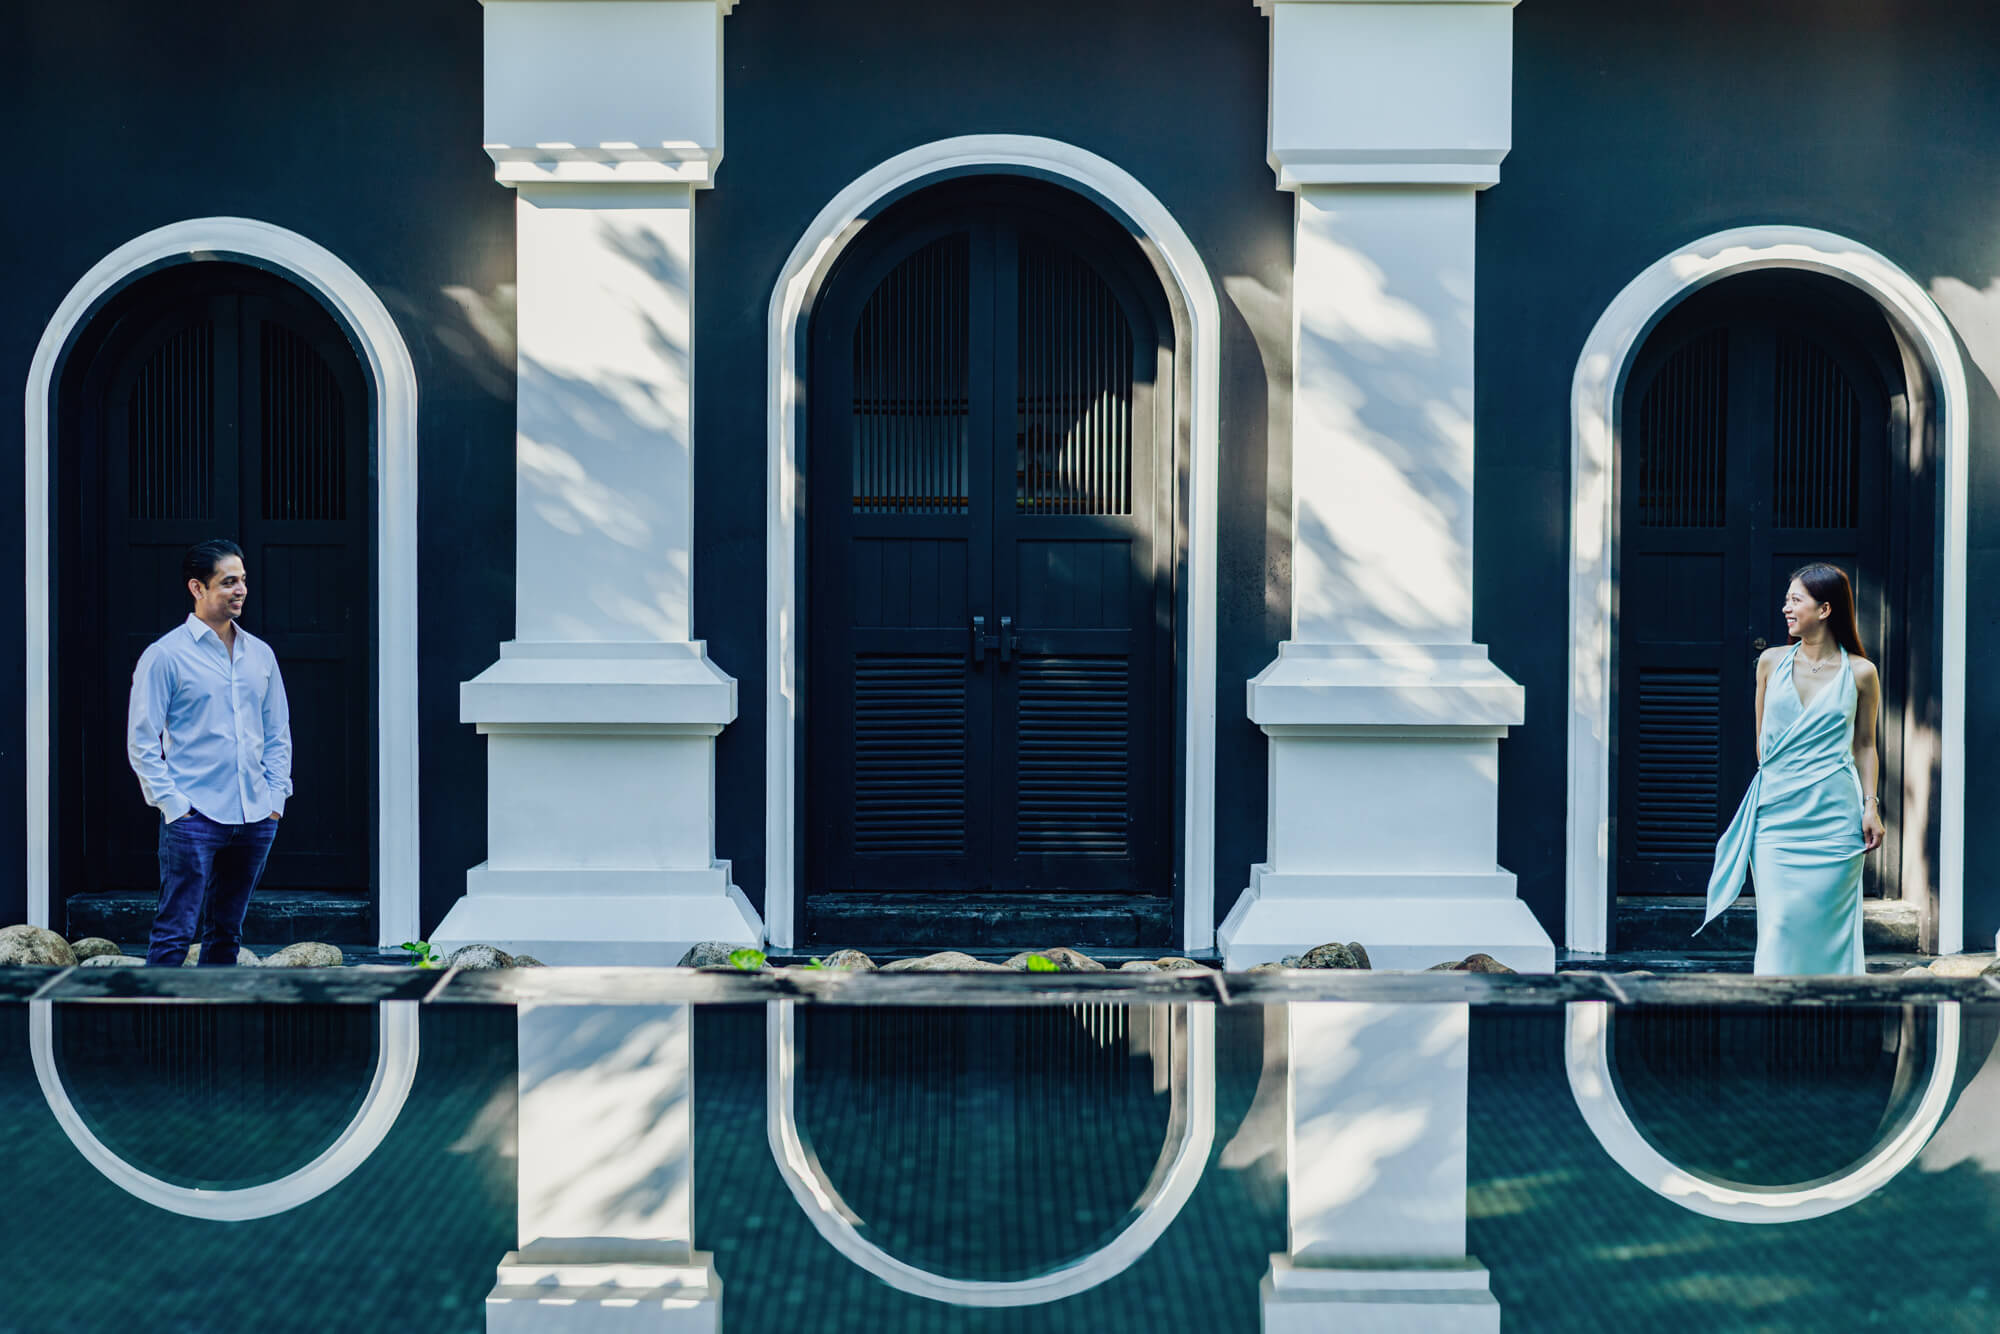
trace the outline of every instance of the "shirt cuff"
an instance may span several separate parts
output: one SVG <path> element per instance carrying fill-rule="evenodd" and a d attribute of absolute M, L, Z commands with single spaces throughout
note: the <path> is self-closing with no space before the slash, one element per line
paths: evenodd
<path fill-rule="evenodd" d="M 286 800 L 285 796 L 274 791 L 270 794 L 267 816 L 272 815 L 282 817 Z"/>
<path fill-rule="evenodd" d="M 177 793 L 168 793 L 161 798 L 157 805 L 165 822 L 172 823 L 187 814 L 192 808 L 190 800 Z"/>

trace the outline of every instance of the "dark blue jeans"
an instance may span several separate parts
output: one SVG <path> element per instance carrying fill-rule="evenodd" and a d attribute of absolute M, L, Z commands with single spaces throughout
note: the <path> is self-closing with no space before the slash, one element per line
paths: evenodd
<path fill-rule="evenodd" d="M 181 966 L 200 930 L 201 966 L 224 966 L 236 963 L 242 925 L 250 897 L 262 875 L 279 821 L 271 818 L 245 825 L 221 824 L 191 809 L 184 817 L 161 826 L 158 849 L 161 893 L 147 958 L 148 965 Z"/>

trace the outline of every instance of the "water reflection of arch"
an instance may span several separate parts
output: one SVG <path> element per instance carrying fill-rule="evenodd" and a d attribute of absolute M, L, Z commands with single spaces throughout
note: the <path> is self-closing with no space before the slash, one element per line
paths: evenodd
<path fill-rule="evenodd" d="M 1950 1102 L 1960 1059 L 1961 1015 L 1957 1001 L 1937 1004 L 1929 1069 L 1915 1102 L 1873 1149 L 1845 1169 L 1811 1181 L 1779 1186 L 1741 1184 L 1684 1168 L 1668 1159 L 1638 1128 L 1622 1097 L 1611 1047 L 1613 1008 L 1609 1002 L 1571 1002 L 1566 1008 L 1565 1060 L 1572 1094 L 1590 1130 L 1612 1159 L 1633 1179 L 1664 1198 L 1692 1212 L 1728 1222 L 1785 1223 L 1820 1217 L 1842 1210 L 1875 1192 L 1910 1164 L 1940 1126 Z"/>
<path fill-rule="evenodd" d="M 867 1272 L 900 1291 L 954 1305 L 990 1307 L 1028 1306 L 1061 1300 L 1094 1287 L 1120 1274 L 1150 1249 L 1180 1213 L 1202 1176 L 1212 1147 L 1215 1116 L 1215 1023 L 1212 1003 L 1171 1005 L 1172 1062 L 1167 1143 L 1125 1225 L 1107 1242 L 1089 1254 L 1030 1278 L 999 1280 L 967 1279 L 938 1274 L 895 1257 L 862 1233 L 861 1224 L 832 1185 L 800 1133 L 795 1100 L 798 1057 L 794 1003 L 776 1001 L 767 1010 L 767 1136 L 780 1174 L 818 1232 L 839 1252 Z"/>
<path fill-rule="evenodd" d="M 277 1215 L 306 1203 L 340 1183 L 375 1151 L 399 1116 L 414 1080 L 419 1054 L 418 1002 L 389 1000 L 378 1005 L 376 1061 L 370 1086 L 346 1128 L 311 1161 L 272 1181 L 244 1187 L 216 1189 L 187 1186 L 167 1181 L 133 1166 L 95 1134 L 69 1096 L 56 1059 L 52 1002 L 31 1002 L 29 1020 L 30 1051 L 39 1084 L 57 1122 L 80 1153 L 105 1178 L 137 1199 L 183 1216 L 216 1221 L 240 1221 Z"/>

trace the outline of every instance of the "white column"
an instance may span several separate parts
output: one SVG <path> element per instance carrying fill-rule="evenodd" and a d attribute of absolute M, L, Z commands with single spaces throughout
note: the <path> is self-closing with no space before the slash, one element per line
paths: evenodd
<path fill-rule="evenodd" d="M 719 1329 L 722 1290 L 709 1255 L 693 1249 L 692 1022 L 690 1007 L 521 1006 L 518 1016 L 518 1250 L 505 1257 L 486 1305 L 488 1334 L 574 1334 L 635 1329 L 711 1334 Z"/>
<path fill-rule="evenodd" d="M 1474 208 L 1476 191 L 1494 183 L 1510 140 L 1511 0 L 1378 4 L 1357 0 L 1262 0 L 1273 22 L 1270 156 L 1280 187 L 1295 193 L 1292 633 L 1276 660 L 1248 684 L 1248 715 L 1270 737 L 1267 854 L 1218 934 L 1229 967 L 1246 967 L 1331 941 L 1364 943 L 1376 968 L 1420 968 L 1480 950 L 1524 972 L 1553 969 L 1554 947 L 1496 863 L 1498 740 L 1523 718 L 1522 692 L 1472 640 Z"/>
<path fill-rule="evenodd" d="M 501 181 L 517 187 L 518 316 L 516 636 L 493 666 L 461 688 L 461 716 L 488 738 L 488 860 L 468 873 L 467 892 L 432 936 L 444 948 L 478 940 L 555 963 L 674 963 L 695 940 L 762 941 L 762 921 L 714 856 L 713 738 L 737 715 L 736 685 L 691 637 L 694 192 L 709 183 L 721 154 L 720 51 L 725 4 L 714 0 L 487 0 L 486 25 L 486 146 Z"/>
<path fill-rule="evenodd" d="M 1317 1334 L 1328 1329 L 1367 1334 L 1498 1334 L 1501 1314 L 1483 1266 L 1465 1254 L 1468 1006 L 1311 1003 L 1286 1005 L 1288 1057 L 1287 1162 L 1288 1253 L 1274 1258 L 1261 1286 L 1264 1334 Z"/>

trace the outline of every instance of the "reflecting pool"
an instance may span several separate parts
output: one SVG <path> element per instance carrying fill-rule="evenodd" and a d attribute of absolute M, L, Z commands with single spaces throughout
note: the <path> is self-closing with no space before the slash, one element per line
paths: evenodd
<path fill-rule="evenodd" d="M 387 1000 L 105 999 L 0 1003 L 0 1125 L 12 1205 L 0 1284 L 0 1330 L 841 1331 L 1423 1331 L 2000 1329 L 2000 1005 L 1934 997 L 1661 1003 L 1440 991 L 1431 999 L 1202 1000 L 1112 989 L 994 1005 L 833 1003 L 806 994 L 751 1002 L 645 1002 L 630 985 L 510 1003 L 431 1003 L 420 988 Z"/>

